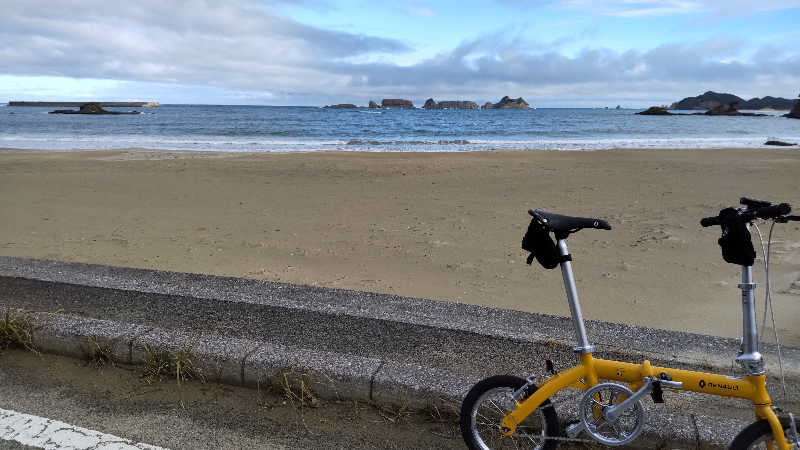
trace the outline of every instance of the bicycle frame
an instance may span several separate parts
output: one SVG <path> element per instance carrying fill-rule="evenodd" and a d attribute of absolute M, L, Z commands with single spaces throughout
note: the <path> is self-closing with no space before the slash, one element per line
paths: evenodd
<path fill-rule="evenodd" d="M 634 392 L 643 386 L 644 377 L 657 377 L 666 372 L 674 381 L 682 382 L 681 390 L 720 396 L 748 399 L 753 403 L 756 419 L 766 419 L 769 423 L 778 449 L 788 449 L 782 427 L 777 416 L 771 408 L 771 399 L 766 388 L 766 378 L 761 355 L 758 351 L 753 290 L 756 286 L 752 281 L 752 266 L 742 266 L 742 283 L 738 286 L 742 291 L 743 323 L 742 352 L 736 360 L 749 372 L 747 376 L 740 378 L 717 374 L 654 366 L 647 360 L 639 364 L 594 358 L 592 354 L 594 347 L 588 343 L 569 257 L 561 265 L 562 274 L 579 345 L 574 350 L 580 354 L 580 363 L 549 378 L 529 397 L 516 403 L 516 407 L 502 419 L 503 434 L 510 436 L 514 433 L 517 424 L 521 422 L 547 399 L 562 389 L 570 387 L 586 390 L 597 384 L 600 379 L 627 383 Z M 558 249 L 563 257 L 569 256 L 565 240 L 558 238 Z"/>

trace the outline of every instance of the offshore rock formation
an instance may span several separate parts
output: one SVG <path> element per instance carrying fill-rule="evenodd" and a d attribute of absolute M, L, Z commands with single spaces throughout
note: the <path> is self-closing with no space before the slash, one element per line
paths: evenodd
<path fill-rule="evenodd" d="M 793 106 L 793 107 L 789 113 L 784 115 L 783 117 L 791 118 L 800 119 L 800 100 L 796 100 Z"/>
<path fill-rule="evenodd" d="M 779 146 L 796 146 L 797 144 L 785 142 L 783 141 L 773 140 L 769 140 L 764 143 L 764 145 Z"/>
<path fill-rule="evenodd" d="M 352 109 L 357 108 L 357 106 L 353 104 L 337 104 L 335 105 L 325 106 L 325 108 L 340 109 Z"/>
<path fill-rule="evenodd" d="M 695 113 L 695 115 L 714 115 L 737 116 L 766 116 L 765 114 L 747 113 L 743 113 L 738 111 L 736 102 L 731 104 L 721 105 L 712 108 L 704 113 Z"/>
<path fill-rule="evenodd" d="M 668 111 L 666 107 L 660 106 L 653 106 L 644 111 L 638 112 L 635 114 L 640 115 L 675 115 Z"/>
<path fill-rule="evenodd" d="M 529 109 L 530 107 L 528 103 L 522 98 L 512 99 L 507 96 L 505 96 L 497 103 L 486 102 L 481 109 Z"/>
<path fill-rule="evenodd" d="M 57 110 L 49 112 L 49 114 L 78 114 L 101 115 L 112 115 L 135 114 L 140 114 L 140 111 L 130 111 L 126 112 L 110 111 L 103 109 L 99 103 L 87 103 L 82 105 L 81 105 L 79 110 Z"/>
<path fill-rule="evenodd" d="M 703 113 L 673 113 L 668 111 L 666 106 L 653 106 L 644 111 L 635 113 L 638 115 L 674 115 L 695 116 L 699 115 L 718 116 L 744 116 L 755 117 L 766 116 L 766 114 L 750 113 L 745 113 L 738 111 L 736 103 L 730 103 L 716 106 Z"/>
<path fill-rule="evenodd" d="M 740 114 L 736 107 L 737 103 L 735 101 L 734 103 L 719 105 L 714 107 L 710 109 L 703 114 L 707 115 L 738 115 Z"/>
<path fill-rule="evenodd" d="M 370 100 L 368 106 L 370 108 L 381 108 L 381 106 L 374 102 L 375 101 Z"/>
<path fill-rule="evenodd" d="M 430 97 L 425 103 L 423 107 L 425 109 L 479 109 L 478 105 L 474 102 L 470 101 L 448 101 L 436 102 Z"/>
<path fill-rule="evenodd" d="M 382 108 L 391 108 L 410 109 L 414 109 L 414 105 L 410 100 L 402 99 L 383 99 L 381 105 Z"/>

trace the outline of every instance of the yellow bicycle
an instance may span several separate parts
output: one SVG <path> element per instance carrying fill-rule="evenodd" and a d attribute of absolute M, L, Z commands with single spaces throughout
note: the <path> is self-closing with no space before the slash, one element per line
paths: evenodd
<path fill-rule="evenodd" d="M 743 313 L 743 332 L 741 350 L 736 359 L 748 375 L 739 377 L 654 366 L 646 360 L 639 364 L 595 358 L 586 333 L 566 242 L 569 235 L 585 228 L 611 230 L 610 224 L 601 219 L 565 216 L 538 210 L 528 211 L 533 218 L 523 241 L 522 248 L 531 252 L 528 263 L 535 259 L 546 268 L 560 267 L 578 344 L 574 349 L 579 355 L 579 364 L 552 376 L 537 387 L 532 380 L 506 375 L 489 377 L 474 385 L 462 403 L 460 423 L 463 438 L 470 449 L 527 448 L 554 449 L 560 441 L 573 440 L 583 432 L 599 443 L 614 446 L 630 443 L 641 434 L 646 418 L 641 399 L 650 394 L 655 402 L 661 402 L 664 388 L 751 400 L 757 421 L 741 431 L 730 445 L 731 449 L 775 448 L 780 449 L 800 448 L 800 421 L 791 414 L 779 417 L 773 409 L 766 387 L 766 375 L 762 355 L 758 352 L 753 275 L 755 253 L 748 227 L 757 219 L 772 220 L 778 223 L 800 220 L 799 216 L 788 216 L 792 209 L 785 203 L 774 205 L 770 202 L 742 197 L 742 208 L 725 208 L 717 216 L 701 219 L 701 226 L 721 225 L 722 235 L 719 241 L 725 261 L 741 266 L 741 294 Z M 576 388 L 583 391 L 577 406 L 579 421 L 562 429 L 549 398 L 564 388 Z"/>

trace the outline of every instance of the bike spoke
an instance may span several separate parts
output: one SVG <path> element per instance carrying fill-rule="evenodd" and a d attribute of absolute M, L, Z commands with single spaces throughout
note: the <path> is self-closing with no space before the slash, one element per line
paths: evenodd
<path fill-rule="evenodd" d="M 491 399 L 488 399 L 488 402 L 499 412 L 505 416 L 506 412 L 495 404 Z"/>

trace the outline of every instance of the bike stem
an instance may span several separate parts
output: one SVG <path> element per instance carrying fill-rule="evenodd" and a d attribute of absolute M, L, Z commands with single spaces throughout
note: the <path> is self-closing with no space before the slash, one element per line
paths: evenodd
<path fill-rule="evenodd" d="M 580 353 L 592 353 L 595 347 L 589 343 L 585 328 L 571 264 L 571 259 L 567 248 L 565 239 L 557 239 L 557 247 L 562 258 L 560 265 L 563 280 L 576 335 L 579 344 L 573 350 Z"/>

